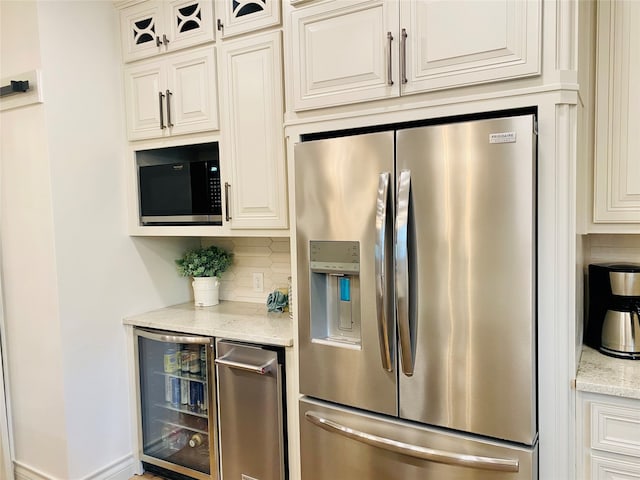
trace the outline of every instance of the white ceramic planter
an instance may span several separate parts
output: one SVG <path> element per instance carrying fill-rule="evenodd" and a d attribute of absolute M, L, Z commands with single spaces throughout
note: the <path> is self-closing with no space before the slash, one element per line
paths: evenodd
<path fill-rule="evenodd" d="M 217 277 L 194 277 L 192 284 L 194 295 L 194 302 L 196 306 L 211 306 L 219 304 L 219 281 Z"/>

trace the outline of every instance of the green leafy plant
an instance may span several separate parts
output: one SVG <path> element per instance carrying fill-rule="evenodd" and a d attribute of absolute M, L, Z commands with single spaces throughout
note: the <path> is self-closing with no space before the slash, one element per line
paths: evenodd
<path fill-rule="evenodd" d="M 215 246 L 199 248 L 186 251 L 180 259 L 175 260 L 177 266 L 178 272 L 181 276 L 204 277 L 218 277 L 232 265 L 233 254 Z"/>

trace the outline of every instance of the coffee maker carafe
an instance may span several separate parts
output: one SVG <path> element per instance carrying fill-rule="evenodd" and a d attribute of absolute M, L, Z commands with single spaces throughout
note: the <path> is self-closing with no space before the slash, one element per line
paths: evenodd
<path fill-rule="evenodd" d="M 640 265 L 630 264 L 610 264 L 606 265 L 589 265 L 589 296 L 590 300 L 588 324 L 585 333 L 585 342 L 605 354 L 616 357 L 630 359 L 640 359 Z"/>

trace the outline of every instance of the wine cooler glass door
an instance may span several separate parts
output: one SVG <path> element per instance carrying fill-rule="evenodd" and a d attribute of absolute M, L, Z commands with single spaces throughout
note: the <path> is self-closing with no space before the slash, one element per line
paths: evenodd
<path fill-rule="evenodd" d="M 142 461 L 203 480 L 216 478 L 215 422 L 211 421 L 210 413 L 215 406 L 213 391 L 209 386 L 216 383 L 211 381 L 213 372 L 209 360 L 212 356 L 212 338 L 185 335 L 168 332 L 136 329 L 137 367 L 139 387 L 141 447 Z"/>

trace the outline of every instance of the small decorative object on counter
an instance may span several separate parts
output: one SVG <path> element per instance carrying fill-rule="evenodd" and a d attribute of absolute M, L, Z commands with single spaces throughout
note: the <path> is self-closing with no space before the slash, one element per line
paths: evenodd
<path fill-rule="evenodd" d="M 267 307 L 269 312 L 284 312 L 288 304 L 288 298 L 287 294 L 279 290 L 275 290 L 275 291 L 269 294 L 267 298 Z"/>
<path fill-rule="evenodd" d="M 230 267 L 232 263 L 233 254 L 215 246 L 210 246 L 186 251 L 182 258 L 176 260 L 178 271 L 181 276 L 189 276 L 193 277 L 194 302 L 196 306 L 211 306 L 219 304 L 219 276 Z"/>

